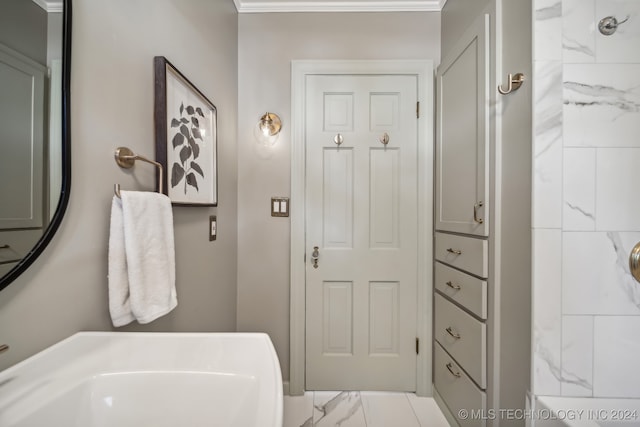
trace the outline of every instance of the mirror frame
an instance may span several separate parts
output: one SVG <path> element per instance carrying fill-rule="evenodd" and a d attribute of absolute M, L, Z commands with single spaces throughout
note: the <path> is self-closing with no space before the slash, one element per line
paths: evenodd
<path fill-rule="evenodd" d="M 40 239 L 24 258 L 11 270 L 5 275 L 0 278 L 0 290 L 4 289 L 26 270 L 39 256 L 50 242 L 61 224 L 68 205 L 71 185 L 71 149 L 70 126 L 70 85 L 71 63 L 71 48 L 72 0 L 64 0 L 63 7 L 63 24 L 62 57 L 63 61 L 62 74 L 62 178 L 60 199 L 53 217 Z"/>

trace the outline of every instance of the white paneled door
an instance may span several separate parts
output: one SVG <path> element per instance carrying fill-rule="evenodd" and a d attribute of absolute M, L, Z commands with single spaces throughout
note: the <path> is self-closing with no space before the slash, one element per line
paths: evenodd
<path fill-rule="evenodd" d="M 418 174 L 417 76 L 405 75 L 312 75 L 306 81 L 306 259 L 306 390 L 378 390 L 415 391 L 416 373 Z"/>

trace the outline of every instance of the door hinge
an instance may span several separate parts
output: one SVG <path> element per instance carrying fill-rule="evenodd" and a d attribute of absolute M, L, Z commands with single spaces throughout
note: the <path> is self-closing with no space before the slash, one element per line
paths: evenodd
<path fill-rule="evenodd" d="M 416 354 L 419 354 L 419 338 L 416 337 Z"/>
<path fill-rule="evenodd" d="M 416 108 L 416 114 L 417 118 L 420 118 L 420 103 L 418 100 Z"/>

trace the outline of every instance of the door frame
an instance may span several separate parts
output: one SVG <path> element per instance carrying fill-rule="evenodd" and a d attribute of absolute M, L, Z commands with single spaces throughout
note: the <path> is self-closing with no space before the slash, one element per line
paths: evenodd
<path fill-rule="evenodd" d="M 291 67 L 291 196 L 290 209 L 291 229 L 290 264 L 290 350 L 289 395 L 300 395 L 304 393 L 305 379 L 306 281 L 305 241 L 306 195 L 306 145 L 305 136 L 306 98 L 305 85 L 307 76 L 316 75 L 412 75 L 417 77 L 420 112 L 418 123 L 418 231 L 417 336 L 420 341 L 420 350 L 417 356 L 416 378 L 417 394 L 421 396 L 432 396 L 432 284 L 433 274 L 432 255 L 433 221 L 434 141 L 434 64 L 432 60 L 292 60 Z"/>

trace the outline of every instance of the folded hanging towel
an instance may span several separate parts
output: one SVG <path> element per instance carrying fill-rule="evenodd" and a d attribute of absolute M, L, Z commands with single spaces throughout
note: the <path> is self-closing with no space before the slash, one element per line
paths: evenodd
<path fill-rule="evenodd" d="M 148 323 L 170 312 L 177 304 L 175 284 L 175 256 L 172 209 L 170 199 L 166 196 L 158 193 L 121 191 L 121 200 L 114 196 L 112 204 L 111 225 L 109 244 L 109 307 L 114 327 L 123 326 L 135 319 L 141 324 Z"/>
<path fill-rule="evenodd" d="M 117 327 L 125 325 L 131 322 L 135 319 L 131 310 L 129 298 L 129 282 L 127 274 L 127 266 L 124 237 L 124 228 L 122 206 L 122 202 L 120 198 L 114 196 L 112 201 L 109 242 L 108 259 L 108 283 L 109 309 L 113 325 Z"/>

